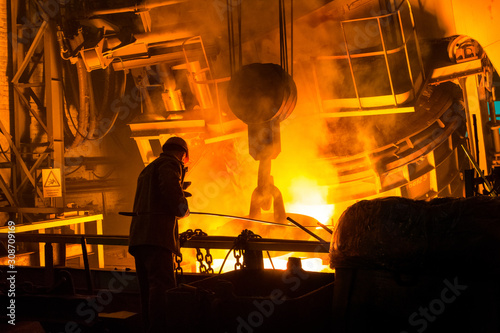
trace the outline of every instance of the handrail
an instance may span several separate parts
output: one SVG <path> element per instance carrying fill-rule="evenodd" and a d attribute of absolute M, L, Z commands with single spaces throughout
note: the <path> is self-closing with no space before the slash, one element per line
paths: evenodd
<path fill-rule="evenodd" d="M 18 237 L 18 233 L 38 230 L 69 225 L 90 222 L 103 220 L 103 214 L 95 214 L 97 215 L 77 216 L 66 217 L 63 219 L 55 219 L 36 222 L 29 224 L 20 224 L 16 225 L 16 238 Z M 7 234 L 9 231 L 8 226 L 2 226 L 0 229 L 0 234 Z"/>
<path fill-rule="evenodd" d="M 338 60 L 347 61 L 350 75 L 346 73 L 346 81 L 349 76 L 353 91 L 349 91 L 350 97 L 357 101 L 357 105 L 339 106 L 339 109 L 363 111 L 367 108 L 363 99 L 374 97 L 362 91 L 363 82 L 357 82 L 358 69 L 352 59 L 370 59 L 381 56 L 385 63 L 384 81 L 388 86 L 387 96 L 392 96 L 393 101 L 388 104 L 384 101 L 375 101 L 378 107 L 386 107 L 391 106 L 394 111 L 401 106 L 405 107 L 407 102 L 412 98 L 416 98 L 420 76 L 425 79 L 425 74 L 410 4 L 408 0 L 404 0 L 395 11 L 385 14 L 361 18 L 340 21 L 340 26 L 345 49 L 339 54 L 313 57 L 313 73 L 321 110 L 323 113 L 323 99 L 321 95 L 319 83 L 316 73 L 316 62 L 328 60 L 334 61 Z M 408 99 L 400 100 L 396 90 L 396 84 L 393 77 L 398 69 L 391 68 L 389 56 L 404 52 L 405 67 L 412 93 Z M 354 38 L 360 34 L 354 28 L 354 33 L 349 33 L 347 27 L 356 22 L 373 22 L 377 27 L 377 34 L 370 39 L 374 44 L 370 47 L 357 45 Z M 394 23 L 400 26 L 393 32 L 397 35 L 394 43 L 389 43 L 384 32 L 382 20 L 389 17 L 393 19 Z M 415 56 L 418 60 L 418 69 L 411 61 L 408 49 L 414 43 L 417 51 Z M 338 116 L 350 116 L 345 112 L 337 112 Z M 409 10 L 409 15 L 402 16 L 402 12 Z M 371 113 L 377 114 L 375 110 Z"/>
<path fill-rule="evenodd" d="M 379 51 L 377 51 L 358 53 L 350 53 L 350 57 L 353 58 L 373 57 L 374 56 L 384 55 L 385 54 L 383 50 Z M 313 58 L 316 60 L 321 60 L 342 59 L 347 59 L 347 54 L 343 54 L 341 55 L 327 55 L 317 56 Z M 395 54 L 405 49 L 405 45 L 401 43 L 401 45 L 395 48 L 388 49 L 386 52 L 388 54 Z"/>
<path fill-rule="evenodd" d="M 369 16 L 367 17 L 354 19 L 344 20 L 342 22 L 350 23 L 352 22 L 363 21 L 372 19 L 377 18 L 384 18 L 396 15 L 400 10 L 401 9 L 397 9 L 393 12 L 391 12 L 386 14 L 373 16 Z"/>
<path fill-rule="evenodd" d="M 60 234 L 16 234 L 16 241 L 21 242 L 37 242 L 79 244 L 80 245 L 84 236 L 87 244 L 114 245 L 128 246 L 128 236 L 118 235 L 90 235 L 74 234 L 70 235 Z M 265 250 L 276 251 L 286 251 L 315 252 L 328 253 L 328 251 L 322 247 L 322 243 L 315 241 L 299 240 L 273 239 L 264 238 L 260 239 L 252 239 L 248 241 L 248 250 L 265 251 Z M 194 236 L 182 245 L 183 248 L 201 248 L 224 249 L 232 249 L 236 237 L 228 236 Z M 7 234 L 0 234 L 0 241 L 7 238 Z"/>
<path fill-rule="evenodd" d="M 87 244 L 96 245 L 96 244 L 105 245 L 128 245 L 128 236 L 114 235 L 92 235 L 84 234 L 86 235 L 78 234 L 15 234 L 16 242 L 42 242 L 58 243 L 77 244 L 81 244 L 81 239 L 83 235 L 86 240 Z M 7 234 L 0 234 L 0 240 L 7 239 Z"/>

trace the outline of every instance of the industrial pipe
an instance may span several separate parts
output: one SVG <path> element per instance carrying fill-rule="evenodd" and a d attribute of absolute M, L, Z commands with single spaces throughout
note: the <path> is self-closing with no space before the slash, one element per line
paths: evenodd
<path fill-rule="evenodd" d="M 186 2 L 186 0 L 146 0 L 142 2 L 142 3 L 120 8 L 105 9 L 101 9 L 95 10 L 90 13 L 92 17 L 93 16 L 113 14 L 131 12 L 142 12 L 147 11 L 154 8 L 176 4 Z"/>
<path fill-rule="evenodd" d="M 134 38 L 136 39 L 135 44 L 143 43 L 148 44 L 162 43 L 167 40 L 171 41 L 174 40 L 184 40 L 188 38 L 192 37 L 197 34 L 191 29 L 181 29 L 173 25 L 171 25 L 166 27 L 160 28 L 151 32 L 149 32 L 134 34 Z"/>
<path fill-rule="evenodd" d="M 88 84 L 88 74 L 83 59 L 79 57 L 76 65 L 77 67 L 77 72 L 79 88 L 79 95 L 80 101 L 78 111 L 78 124 L 76 128 L 75 138 L 72 144 L 69 149 L 75 148 L 83 141 L 84 137 L 82 133 L 86 130 L 89 114 L 89 98 L 88 93 L 89 89 Z M 69 116 L 71 118 L 71 111 Z"/>
<path fill-rule="evenodd" d="M 291 222 L 302 230 L 318 240 L 324 245 L 328 245 L 330 243 L 326 241 L 312 232 L 308 230 L 303 226 L 291 218 L 287 216 L 287 220 Z"/>
<path fill-rule="evenodd" d="M 250 218 L 236 216 L 230 215 L 213 213 L 203 212 L 190 212 L 191 215 L 203 215 L 220 217 L 231 218 L 235 219 L 261 223 L 275 225 L 280 226 L 293 227 L 292 225 L 280 223 L 261 220 Z M 125 216 L 129 216 L 131 217 L 140 215 L 139 213 L 133 212 L 120 212 L 117 214 Z M 157 212 L 145 212 L 144 215 L 153 214 L 163 214 L 165 213 Z"/>

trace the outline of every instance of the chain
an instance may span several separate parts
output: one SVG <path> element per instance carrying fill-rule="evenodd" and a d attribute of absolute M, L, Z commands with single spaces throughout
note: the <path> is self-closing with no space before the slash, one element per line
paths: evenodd
<path fill-rule="evenodd" d="M 181 246 L 183 246 L 186 241 L 192 238 L 195 234 L 195 232 L 191 229 L 189 229 L 184 232 L 183 232 L 179 235 L 180 245 Z"/>
<path fill-rule="evenodd" d="M 207 236 L 207 233 L 204 232 L 200 229 L 195 229 L 194 234 L 197 236 Z"/>
<path fill-rule="evenodd" d="M 246 229 L 244 229 L 235 241 L 234 246 L 233 254 L 236 260 L 235 266 L 235 270 L 240 269 L 244 267 L 244 263 L 241 263 L 240 258 L 241 260 L 242 255 L 244 255 L 246 246 L 249 239 L 252 239 L 261 238 L 261 236 L 254 233 L 250 230 Z"/>
<path fill-rule="evenodd" d="M 201 248 L 196 248 L 197 253 L 196 256 L 197 260 L 199 263 L 199 267 L 200 273 L 205 273 L 207 272 L 207 268 L 203 262 L 204 258 L 202 253 L 200 249 Z"/>
<path fill-rule="evenodd" d="M 176 253 L 175 258 L 176 265 L 175 270 L 176 278 L 180 278 L 180 276 L 183 276 L 183 270 L 181 266 L 182 261 L 183 257 L 181 252 L 178 256 Z"/>
<path fill-rule="evenodd" d="M 234 266 L 235 270 L 243 268 L 243 266 L 241 262 L 240 263 L 240 259 L 242 256 L 242 249 L 236 249 L 236 247 L 233 251 L 233 254 L 236 260 L 236 262 Z"/>
<path fill-rule="evenodd" d="M 213 262 L 213 259 L 209 248 L 204 249 L 206 250 L 205 260 L 207 264 L 207 273 L 214 274 L 214 270 L 211 266 Z"/>
<path fill-rule="evenodd" d="M 213 258 L 208 249 L 206 249 L 207 253 L 205 259 L 203 255 L 200 248 L 196 248 L 196 258 L 199 263 L 199 267 L 200 273 L 215 273 L 211 266 L 213 262 Z M 190 239 L 195 236 L 207 236 L 207 234 L 200 229 L 195 229 L 194 231 L 191 229 L 189 229 L 184 232 L 180 234 L 180 244 L 182 247 L 184 243 Z M 207 261 L 207 265 L 204 264 L 204 259 Z M 182 268 L 180 268 L 180 269 L 182 273 Z M 181 260 L 182 262 L 182 257 Z"/>

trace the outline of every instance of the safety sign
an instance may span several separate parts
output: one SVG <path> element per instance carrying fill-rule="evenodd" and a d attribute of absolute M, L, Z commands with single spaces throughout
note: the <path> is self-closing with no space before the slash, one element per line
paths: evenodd
<path fill-rule="evenodd" d="M 56 197 L 62 197 L 61 173 L 61 168 L 54 168 L 52 169 L 42 169 L 43 193 L 44 198 Z"/>

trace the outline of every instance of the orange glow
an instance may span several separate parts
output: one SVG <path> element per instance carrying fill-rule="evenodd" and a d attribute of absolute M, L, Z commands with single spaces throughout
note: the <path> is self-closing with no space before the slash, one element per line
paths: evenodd
<path fill-rule="evenodd" d="M 327 194 L 327 188 L 319 186 L 315 180 L 304 178 L 306 177 L 300 177 L 302 178 L 293 179 L 289 189 L 289 193 L 293 199 L 290 202 L 285 204 L 286 211 L 290 213 L 295 213 L 309 216 L 324 224 L 328 224 L 330 222 L 334 212 L 334 204 L 328 204 L 326 200 Z"/>
<path fill-rule="evenodd" d="M 286 270 L 289 257 L 297 257 L 297 255 L 293 252 L 280 256 L 272 258 L 272 265 L 269 258 L 264 258 L 264 268 L 267 269 L 273 269 L 282 270 Z M 323 265 L 322 259 L 318 258 L 307 258 L 301 256 L 301 260 L 302 268 L 307 271 L 329 271 L 329 265 Z"/>
<path fill-rule="evenodd" d="M 330 164 L 319 158 L 319 147 L 323 144 L 325 130 L 322 123 L 313 118 L 300 116 L 301 112 L 307 109 L 298 107 L 290 117 L 280 125 L 282 138 L 281 152 L 277 158 L 273 159 L 271 173 L 275 185 L 282 194 L 286 214 L 325 240 L 329 240 L 330 235 L 315 223 L 318 221 L 331 227 L 335 211 L 334 202 L 329 202 L 329 188 L 323 184 L 329 184 L 337 178 L 336 171 Z M 232 141 L 206 146 L 208 150 L 197 163 L 194 157 L 187 180 L 194 182 L 189 190 L 194 196 L 188 200 L 192 211 L 220 213 L 248 217 L 251 195 L 257 185 L 258 163 L 249 154 L 248 142 L 245 136 Z M 248 229 L 264 238 L 279 238 L 293 240 L 315 240 L 310 235 L 295 227 L 276 227 L 258 223 L 204 216 L 191 216 L 180 223 L 180 230 L 200 228 L 209 235 L 216 235 L 237 237 L 244 229 Z M 288 257 L 293 256 L 302 258 L 303 269 L 310 271 L 328 271 L 328 254 L 318 253 L 282 253 L 271 252 L 274 269 L 286 269 Z M 217 274 L 228 251 L 214 251 L 212 267 Z M 224 264 L 223 273 L 234 270 L 235 259 L 231 253 Z M 273 221 L 273 208 L 268 211 L 262 211 L 261 220 Z M 264 253 L 264 268 L 272 269 L 271 263 Z M 185 262 L 196 262 L 195 256 L 184 255 Z M 192 271 L 198 271 L 197 264 L 192 264 Z"/>
<path fill-rule="evenodd" d="M 280 256 L 272 257 L 272 264 L 268 257 L 264 257 L 264 269 L 272 269 L 281 270 L 287 270 L 288 257 L 298 257 L 294 252 L 291 252 Z M 324 272 L 331 272 L 329 265 L 324 265 L 322 258 L 309 258 L 301 256 L 301 261 L 302 267 L 305 271 Z M 222 271 L 224 273 L 234 270 L 234 266 L 236 262 L 235 258 L 231 254 L 224 263 L 224 267 Z M 220 269 L 224 259 L 214 259 L 212 267 L 215 273 L 218 273 Z M 196 266 L 196 272 L 199 272 L 199 268 Z"/>
<path fill-rule="evenodd" d="M 233 271 L 235 266 L 236 260 L 232 255 L 225 261 L 222 273 Z M 214 272 L 219 273 L 222 264 L 224 260 L 222 258 L 220 259 L 214 259 L 212 267 L 214 268 Z M 197 269 L 197 273 L 199 271 L 198 267 Z"/>

